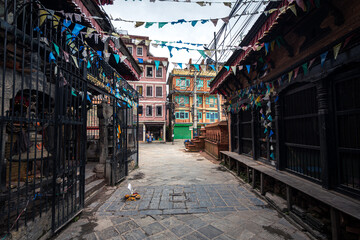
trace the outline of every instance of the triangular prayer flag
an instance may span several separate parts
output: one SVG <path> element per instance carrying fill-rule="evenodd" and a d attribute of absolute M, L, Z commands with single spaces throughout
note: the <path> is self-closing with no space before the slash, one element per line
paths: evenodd
<path fill-rule="evenodd" d="M 121 55 L 120 62 L 124 62 L 127 57 L 128 56 L 123 55 L 122 57 Z"/>
<path fill-rule="evenodd" d="M 200 71 L 199 64 L 193 64 L 193 66 L 197 69 L 195 70 Z"/>
<path fill-rule="evenodd" d="M 145 27 L 146 28 L 148 28 L 154 24 L 156 22 L 146 22 Z"/>
<path fill-rule="evenodd" d="M 59 49 L 59 47 L 54 43 L 53 42 L 54 48 L 58 56 L 60 56 Z"/>
<path fill-rule="evenodd" d="M 197 1 L 196 3 L 202 7 L 207 5 L 206 4 L 204 1 L 203 1 Z"/>
<path fill-rule="evenodd" d="M 135 24 L 135 28 L 142 26 L 145 22 L 136 22 Z"/>
<path fill-rule="evenodd" d="M 74 62 L 76 67 L 79 68 L 77 60 L 75 56 L 71 55 L 72 58 Z"/>
<path fill-rule="evenodd" d="M 145 40 L 145 45 L 148 46 L 150 45 L 151 41 L 152 40 Z"/>
<path fill-rule="evenodd" d="M 143 59 L 142 58 L 138 58 L 139 63 L 143 63 Z"/>
<path fill-rule="evenodd" d="M 288 81 L 290 82 L 292 78 L 293 74 L 293 71 L 292 71 L 288 73 Z"/>
<path fill-rule="evenodd" d="M 154 61 L 156 69 L 157 70 L 158 70 L 160 62 L 161 61 L 155 60 Z"/>
<path fill-rule="evenodd" d="M 159 22 L 158 25 L 159 28 L 161 28 L 167 24 L 169 23 L 167 22 Z"/>
<path fill-rule="evenodd" d="M 229 17 L 224 17 L 226 18 L 220 18 L 225 22 L 223 23 L 228 23 L 229 21 Z"/>
<path fill-rule="evenodd" d="M 201 22 L 201 24 L 204 24 L 210 20 L 206 19 L 202 19 Z"/>
<path fill-rule="evenodd" d="M 270 52 L 269 51 L 269 43 L 267 42 L 264 44 L 265 46 L 266 53 Z"/>
<path fill-rule="evenodd" d="M 162 61 L 162 65 L 166 67 L 167 67 L 168 63 L 167 61 Z"/>
<path fill-rule="evenodd" d="M 267 127 L 266 129 L 265 127 L 264 134 L 266 134 L 268 130 Z"/>
<path fill-rule="evenodd" d="M 270 45 L 271 52 L 272 51 L 273 51 L 275 47 L 275 43 L 277 42 L 273 41 L 272 41 Z"/>
<path fill-rule="evenodd" d="M 172 53 L 171 52 L 173 48 L 173 46 L 167 46 L 170 54 L 170 58 L 173 57 Z"/>
<path fill-rule="evenodd" d="M 63 26 L 61 32 L 62 32 L 71 25 L 72 21 L 71 23 L 71 20 L 64 19 L 63 22 Z"/>
<path fill-rule="evenodd" d="M 177 63 L 180 68 L 182 69 L 182 63 Z"/>
<path fill-rule="evenodd" d="M 66 62 L 69 62 L 69 54 L 67 52 L 63 51 L 63 54 Z"/>
<path fill-rule="evenodd" d="M 231 66 L 232 69 L 234 73 L 235 76 L 236 74 L 236 68 L 238 67 L 234 66 Z"/>
<path fill-rule="evenodd" d="M 75 24 L 75 25 L 72 31 L 72 34 L 75 36 L 77 36 L 82 29 L 86 27 L 80 24 L 76 23 Z"/>
<path fill-rule="evenodd" d="M 294 69 L 294 79 L 296 79 L 298 74 L 299 70 L 300 67 L 298 67 Z"/>
<path fill-rule="evenodd" d="M 327 50 L 326 52 L 325 52 L 320 55 L 321 61 L 321 65 L 323 68 L 328 52 Z"/>
<path fill-rule="evenodd" d="M 295 4 L 291 5 L 289 7 L 291 11 L 292 11 L 295 16 L 297 16 L 297 12 Z"/>
<path fill-rule="evenodd" d="M 271 137 L 274 133 L 272 130 L 270 130 L 269 137 Z"/>
<path fill-rule="evenodd" d="M 193 21 L 191 21 L 191 25 L 194 27 L 197 23 L 199 21 L 195 20 Z"/>
<path fill-rule="evenodd" d="M 230 68 L 229 66 L 224 66 L 227 70 L 228 72 Z"/>
<path fill-rule="evenodd" d="M 246 67 L 249 74 L 250 72 L 251 65 L 246 65 Z"/>
<path fill-rule="evenodd" d="M 348 37 L 347 37 L 344 42 L 343 47 L 344 48 L 345 48 L 352 38 L 354 36 L 352 35 Z"/>
<path fill-rule="evenodd" d="M 303 72 L 304 70 L 304 75 L 307 75 L 308 71 L 308 65 L 309 64 L 305 63 L 302 65 Z"/>
<path fill-rule="evenodd" d="M 55 60 L 56 60 L 54 55 L 51 51 L 49 54 L 49 61 L 51 64 L 52 60 L 55 64 Z"/>
<path fill-rule="evenodd" d="M 297 5 L 304 11 L 306 11 L 306 6 L 304 2 L 304 0 L 296 0 Z"/>
<path fill-rule="evenodd" d="M 314 59 L 310 60 L 308 68 L 309 70 L 310 68 L 316 59 L 317 58 L 312 58 Z"/>
<path fill-rule="evenodd" d="M 71 90 L 71 94 L 74 96 L 77 96 L 76 92 L 74 91 L 76 91 L 72 86 Z"/>
<path fill-rule="evenodd" d="M 232 7 L 231 2 L 223 2 L 224 5 L 230 7 L 231 8 Z"/>
<path fill-rule="evenodd" d="M 113 55 L 115 59 L 117 64 L 119 63 L 120 59 L 119 55 L 117 54 L 113 54 Z"/>
<path fill-rule="evenodd" d="M 48 12 L 45 10 L 39 10 L 39 14 L 40 18 L 39 26 L 43 26 L 42 25 L 47 17 L 48 16 Z"/>
<path fill-rule="evenodd" d="M 216 70 L 214 65 L 213 65 L 209 65 L 215 72 Z"/>
<path fill-rule="evenodd" d="M 211 54 L 211 51 L 209 50 L 204 50 L 205 54 L 208 56 L 212 55 Z"/>
<path fill-rule="evenodd" d="M 87 67 L 88 68 L 92 67 L 91 66 L 90 60 L 89 62 L 88 60 Z"/>
<path fill-rule="evenodd" d="M 198 51 L 201 55 L 202 57 L 206 59 L 207 57 L 205 53 L 204 54 L 204 50 L 198 50 Z"/>
<path fill-rule="evenodd" d="M 341 47 L 342 43 L 340 43 L 338 44 L 333 47 L 334 55 L 334 59 L 336 60 Z"/>
<path fill-rule="evenodd" d="M 210 19 L 210 21 L 214 24 L 215 28 L 219 19 Z"/>
<path fill-rule="evenodd" d="M 270 158 L 274 160 L 275 159 L 274 154 L 275 153 L 271 153 L 270 156 Z"/>
<path fill-rule="evenodd" d="M 61 17 L 56 15 L 51 16 L 53 17 L 52 20 L 53 26 L 56 30 L 60 21 Z"/>
<path fill-rule="evenodd" d="M 270 121 L 272 121 L 273 120 L 271 115 L 269 115 L 267 119 Z"/>

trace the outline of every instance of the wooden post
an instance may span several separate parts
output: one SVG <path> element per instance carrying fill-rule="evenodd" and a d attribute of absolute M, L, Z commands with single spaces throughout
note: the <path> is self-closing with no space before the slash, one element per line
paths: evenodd
<path fill-rule="evenodd" d="M 288 211 L 292 210 L 291 209 L 292 203 L 291 196 L 292 198 L 292 188 L 290 186 L 286 185 L 286 189 L 287 205 Z"/>
<path fill-rule="evenodd" d="M 266 191 L 265 193 L 264 179 L 264 175 L 261 171 L 260 176 L 260 191 L 261 195 L 265 195 Z"/>
<path fill-rule="evenodd" d="M 339 211 L 331 207 L 330 211 L 331 217 L 332 240 L 336 240 L 341 239 L 341 237 L 340 232 L 341 234 L 340 227 L 340 216 Z"/>
<path fill-rule="evenodd" d="M 239 163 L 240 162 L 236 161 L 236 172 L 238 177 L 240 174 L 240 168 Z"/>
<path fill-rule="evenodd" d="M 249 172 L 250 170 L 248 166 L 246 168 L 247 176 L 247 180 L 249 184 L 250 182 L 250 173 Z"/>
<path fill-rule="evenodd" d="M 252 187 L 254 190 L 255 186 L 255 170 L 253 167 L 252 172 Z"/>

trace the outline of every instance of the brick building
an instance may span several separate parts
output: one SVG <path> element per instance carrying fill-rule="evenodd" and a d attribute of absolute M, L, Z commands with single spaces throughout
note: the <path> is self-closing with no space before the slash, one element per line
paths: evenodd
<path fill-rule="evenodd" d="M 190 138 L 193 134 L 191 129 L 192 129 L 194 119 L 193 116 L 193 107 L 194 103 L 193 99 L 194 83 L 194 75 L 195 71 L 187 69 L 173 69 L 168 78 L 169 92 L 169 101 L 174 103 L 174 135 L 174 139 L 183 139 Z M 210 83 L 216 74 L 214 70 L 208 70 L 197 73 L 197 101 L 198 123 L 198 128 L 205 125 L 219 121 L 219 119 L 224 118 L 223 114 L 218 115 L 218 99 L 216 94 L 209 94 L 210 88 Z M 220 98 L 220 106 L 222 102 L 222 98 Z"/>
<path fill-rule="evenodd" d="M 141 95 L 139 103 L 139 141 L 145 141 L 145 136 L 147 132 L 152 133 L 155 139 L 161 141 L 166 141 L 166 115 L 166 76 L 168 63 L 168 59 L 164 57 L 156 57 L 151 54 L 149 50 L 149 37 L 128 35 L 122 37 L 129 51 L 136 60 L 143 71 L 139 81 L 133 82 L 129 82 L 139 93 Z"/>

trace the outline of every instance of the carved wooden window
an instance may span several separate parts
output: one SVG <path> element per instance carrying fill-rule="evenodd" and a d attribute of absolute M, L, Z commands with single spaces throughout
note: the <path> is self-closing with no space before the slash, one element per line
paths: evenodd
<path fill-rule="evenodd" d="M 307 84 L 287 91 L 284 95 L 283 103 L 283 114 L 284 138 L 285 152 L 286 168 L 287 170 L 312 179 L 317 180 L 321 180 L 320 148 L 318 110 L 316 88 L 313 84 Z"/>
<path fill-rule="evenodd" d="M 252 132 L 252 111 L 250 107 L 249 109 L 248 109 L 244 111 L 241 110 L 239 113 L 239 117 L 240 137 L 240 153 L 242 153 L 246 155 L 253 156 L 252 140 L 253 136 Z"/>
<path fill-rule="evenodd" d="M 358 76 L 357 78 L 347 79 L 342 79 L 334 83 L 335 116 L 337 145 L 337 167 L 340 185 L 351 190 L 360 191 L 360 99 L 358 94 L 360 91 L 360 80 Z"/>

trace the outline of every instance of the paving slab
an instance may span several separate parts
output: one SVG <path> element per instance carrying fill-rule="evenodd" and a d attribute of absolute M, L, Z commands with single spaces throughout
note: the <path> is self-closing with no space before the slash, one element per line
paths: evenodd
<path fill-rule="evenodd" d="M 108 239 L 137 240 L 146 239 L 150 240 L 205 239 L 227 240 L 242 239 L 309 239 L 307 235 L 283 218 L 262 199 L 243 183 L 229 173 L 222 171 L 220 166 L 208 160 L 196 161 L 200 158 L 203 158 L 202 154 L 185 152 L 182 141 L 176 141 L 175 145 L 167 144 L 140 144 L 139 161 L 139 168 L 130 173 L 127 179 L 115 187 L 106 187 L 93 203 L 86 207 L 80 217 L 79 223 L 72 223 L 53 239 L 59 240 L 68 239 Z M 142 198 L 138 201 L 124 202 L 124 195 L 129 193 L 127 187 L 130 182 Z"/>

